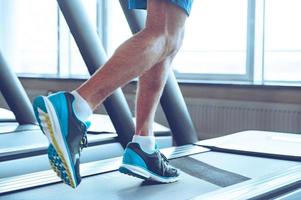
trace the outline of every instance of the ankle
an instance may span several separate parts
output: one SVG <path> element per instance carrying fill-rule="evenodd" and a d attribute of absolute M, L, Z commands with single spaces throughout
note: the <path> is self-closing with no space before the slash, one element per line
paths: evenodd
<path fill-rule="evenodd" d="M 154 136 L 152 135 L 148 136 L 138 135 L 134 135 L 132 141 L 133 142 L 138 143 L 143 151 L 149 154 L 153 153 L 155 151 L 156 141 Z"/>
<path fill-rule="evenodd" d="M 74 90 L 70 93 L 74 96 L 74 101 L 73 106 L 74 112 L 77 118 L 81 121 L 85 122 L 93 113 L 93 111 L 89 104 L 78 92 Z"/>

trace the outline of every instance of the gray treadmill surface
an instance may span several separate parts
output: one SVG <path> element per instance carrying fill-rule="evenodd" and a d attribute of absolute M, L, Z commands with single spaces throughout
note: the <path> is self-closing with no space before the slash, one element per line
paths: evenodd
<path fill-rule="evenodd" d="M 13 193 L 1 196 L 4 199 L 15 199 L 29 200 L 41 199 L 41 195 L 46 200 L 59 199 L 63 193 L 65 200 L 88 198 L 86 199 L 97 199 L 101 198 L 106 199 L 161 199 L 165 198 L 172 199 L 187 199 L 195 197 L 195 196 L 220 189 L 221 187 L 211 182 L 206 181 L 181 171 L 181 179 L 179 182 L 171 184 L 147 185 L 142 180 L 118 173 L 120 172 L 113 171 L 85 178 L 79 187 L 75 190 L 71 189 L 67 186 L 61 183 L 41 187 Z M 281 169 L 285 170 L 294 166 L 300 165 L 300 162 L 289 161 L 240 155 L 208 151 L 193 155 L 189 157 L 217 168 L 250 178 L 259 177 Z"/>
<path fill-rule="evenodd" d="M 301 198 L 301 188 L 299 189 L 298 189 L 288 194 L 283 195 L 280 197 L 276 197 L 278 198 L 274 200 L 300 200 Z"/>
<path fill-rule="evenodd" d="M 39 129 L 37 130 L 25 131 L 15 132 L 7 134 L 0 134 L 0 157 L 17 154 L 21 153 L 25 153 L 35 151 L 46 150 L 47 146 L 48 148 L 49 143 L 47 139 Z M 117 134 L 115 133 L 104 133 L 106 134 L 92 135 L 88 134 L 88 141 L 93 144 L 99 141 L 105 141 L 106 139 L 110 140 L 115 139 L 116 141 Z"/>
<path fill-rule="evenodd" d="M 91 200 L 98 199 L 132 199 L 130 200 L 139 199 L 181 199 L 181 200 L 193 197 L 200 194 L 202 192 L 206 193 L 220 188 L 215 185 L 182 173 L 181 181 L 171 184 L 148 185 L 136 178 L 121 174 L 118 171 L 106 174 L 85 178 L 79 187 L 74 190 L 62 184 L 51 185 L 49 186 L 2 196 L 0 199 L 13 200 L 42 200 L 40 199 L 49 200 L 58 199 L 62 198 L 67 200 L 76 199 L 87 199 Z"/>
<path fill-rule="evenodd" d="M 0 122 L 0 137 L 4 134 L 8 134 L 17 132 L 28 131 L 39 130 L 39 127 L 37 125 L 33 124 L 29 124 L 19 125 L 19 123 L 15 122 Z"/>
<path fill-rule="evenodd" d="M 0 122 L 12 122 L 16 121 L 15 117 L 12 111 L 2 108 L 0 108 Z"/>
<path fill-rule="evenodd" d="M 17 176 L 40 171 L 49 170 L 51 169 L 48 158 L 48 154 L 43 154 L 45 155 L 40 155 L 27 157 L 5 161 L 2 161 L 0 165 L 0 179 L 9 177 L 13 176 Z M 94 161 L 107 159 L 121 156 L 124 150 L 120 143 L 116 142 L 111 142 L 111 143 L 100 145 L 90 147 L 83 150 L 81 158 L 81 163 L 85 163 Z"/>
<path fill-rule="evenodd" d="M 299 134 L 286 133 L 251 130 L 249 130 L 228 135 L 221 137 L 205 140 L 199 142 L 196 144 L 203 146 L 219 151 L 235 152 L 245 154 L 252 153 L 252 155 L 256 155 L 256 154 L 264 156 L 265 155 L 271 157 L 281 158 L 282 156 L 287 159 L 301 161 L 301 135 Z"/>

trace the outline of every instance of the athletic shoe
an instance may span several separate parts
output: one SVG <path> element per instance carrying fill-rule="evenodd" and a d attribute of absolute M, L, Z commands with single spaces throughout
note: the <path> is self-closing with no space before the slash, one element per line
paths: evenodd
<path fill-rule="evenodd" d="M 87 124 L 84 123 L 77 118 L 74 112 L 73 107 L 74 96 L 72 94 L 65 92 L 59 92 L 47 97 L 41 96 L 36 97 L 34 101 L 34 112 L 41 129 L 48 139 L 50 143 L 48 150 L 48 157 L 52 168 L 63 181 L 65 183 L 69 185 L 73 188 L 77 187 L 81 181 L 79 166 L 81 161 L 79 160 L 82 149 L 87 146 Z"/>
<path fill-rule="evenodd" d="M 157 148 L 154 153 L 150 154 L 143 151 L 138 143 L 131 142 L 127 146 L 124 153 L 123 158 L 122 164 L 118 170 L 122 173 L 127 174 L 141 179 L 153 181 L 161 183 L 169 183 L 177 181 L 179 179 L 179 175 L 178 170 L 170 165 L 168 160 Z"/>

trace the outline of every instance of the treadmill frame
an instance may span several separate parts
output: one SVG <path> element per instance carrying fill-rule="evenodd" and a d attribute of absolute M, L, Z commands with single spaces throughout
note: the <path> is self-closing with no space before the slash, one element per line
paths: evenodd
<path fill-rule="evenodd" d="M 31 103 L 28 97 L 24 88 L 16 75 L 9 66 L 1 52 L 0 53 L 0 78 L 1 82 L 0 86 L 0 90 L 3 96 L 11 110 L 14 114 L 17 122 L 21 125 L 28 124 L 34 124 L 37 122 L 36 121 Z"/>

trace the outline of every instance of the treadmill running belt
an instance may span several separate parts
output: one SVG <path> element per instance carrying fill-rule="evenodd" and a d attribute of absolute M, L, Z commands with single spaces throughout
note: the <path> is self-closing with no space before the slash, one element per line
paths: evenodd
<path fill-rule="evenodd" d="M 248 180 L 250 180 L 250 178 L 231 172 L 214 167 L 198 160 L 190 157 L 184 157 L 176 159 L 170 161 L 170 162 L 173 166 L 190 175 L 195 177 L 206 181 L 221 187 L 225 187 L 239 183 Z"/>

